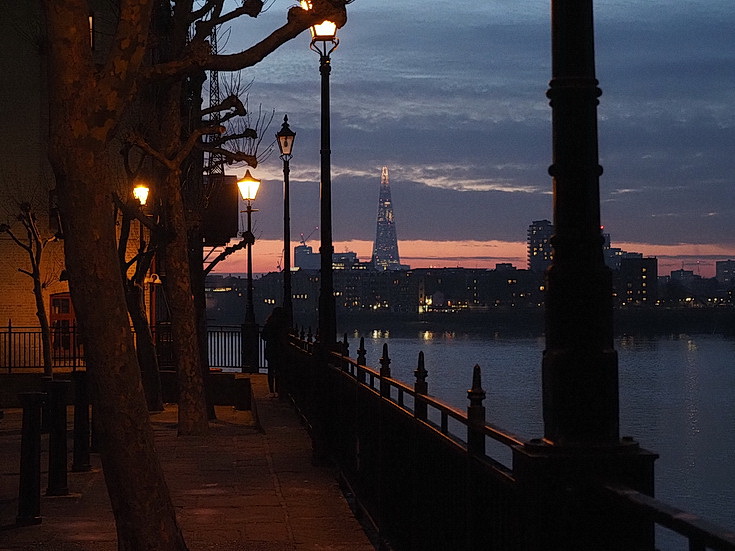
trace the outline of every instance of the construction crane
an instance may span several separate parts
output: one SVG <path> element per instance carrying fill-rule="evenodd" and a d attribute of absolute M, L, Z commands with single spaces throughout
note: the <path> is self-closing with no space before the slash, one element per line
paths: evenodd
<path fill-rule="evenodd" d="M 301 238 L 300 241 L 301 245 L 306 246 L 306 240 L 308 240 L 314 233 L 314 232 L 318 230 L 318 226 L 317 226 L 310 232 L 308 236 L 304 237 L 304 233 L 299 234 Z"/>
<path fill-rule="evenodd" d="M 681 266 L 682 264 L 682 269 L 683 271 L 685 266 L 696 266 L 696 271 L 697 275 L 700 275 L 700 262 L 698 259 L 697 261 L 693 261 L 685 262 L 687 261 L 682 261 Z"/>

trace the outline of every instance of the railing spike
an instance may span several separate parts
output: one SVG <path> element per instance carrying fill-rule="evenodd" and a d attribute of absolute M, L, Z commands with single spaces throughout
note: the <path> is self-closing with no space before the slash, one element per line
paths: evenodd
<path fill-rule="evenodd" d="M 481 377 L 481 369 L 479 365 L 475 364 L 472 377 L 472 387 L 467 391 L 467 395 L 470 402 L 470 407 L 475 406 L 482 406 L 482 403 L 486 396 L 484 389 L 482 388 Z"/>
<path fill-rule="evenodd" d="M 357 363 L 360 365 L 366 365 L 366 351 L 364 345 L 364 337 L 360 337 L 360 342 L 359 347 L 357 351 Z"/>
<path fill-rule="evenodd" d="M 414 372 L 415 377 L 418 384 L 420 382 L 426 384 L 426 380 L 428 373 L 425 368 L 424 354 L 423 351 L 419 351 L 418 358 L 418 363 L 417 368 Z"/>
<path fill-rule="evenodd" d="M 417 368 L 414 372 L 415 377 L 414 390 L 415 394 L 414 403 L 414 414 L 416 418 L 426 420 L 427 416 L 427 404 L 418 397 L 421 395 L 428 395 L 428 386 L 426 379 L 428 374 L 424 365 L 424 354 L 421 350 L 418 355 L 418 363 Z"/>
<path fill-rule="evenodd" d="M 381 396 L 386 398 L 390 396 L 390 384 L 387 379 L 391 378 L 390 359 L 388 356 L 388 347 L 387 343 L 383 343 L 383 354 L 379 361 L 381 366 L 379 372 L 380 378 L 380 390 Z"/>
<path fill-rule="evenodd" d="M 472 388 L 468 390 L 469 405 L 467 409 L 467 440 L 468 450 L 473 453 L 480 454 L 484 454 L 485 450 L 485 437 L 484 433 L 485 417 L 485 408 L 482 403 L 486 395 L 481 383 L 481 367 L 477 364 L 473 367 Z"/>
<path fill-rule="evenodd" d="M 391 361 L 388 355 L 388 344 L 383 342 L 383 349 L 382 356 L 379 361 L 381 365 L 380 372 L 381 377 L 385 376 L 386 377 L 391 377 L 391 373 L 390 366 Z"/>

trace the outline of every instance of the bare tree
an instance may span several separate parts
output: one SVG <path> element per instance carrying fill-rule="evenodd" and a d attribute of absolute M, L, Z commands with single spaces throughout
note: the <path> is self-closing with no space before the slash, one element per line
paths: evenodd
<path fill-rule="evenodd" d="M 213 25 L 224 23 L 241 15 L 256 16 L 263 4 L 257 0 L 248 0 L 227 14 L 222 13 L 223 1 L 209 0 L 196 11 L 192 0 L 172 3 L 149 0 L 119 0 L 119 15 L 110 46 L 101 61 L 93 59 L 89 41 L 89 6 L 85 0 L 41 0 L 45 16 L 49 74 L 50 158 L 59 191 L 59 205 L 64 229 L 67 266 L 75 309 L 86 338 L 91 391 L 100 435 L 102 464 L 118 532 L 118 550 L 129 551 L 144 549 L 152 551 L 187 550 L 156 454 L 131 334 L 117 256 L 110 168 L 115 161 L 109 149 L 128 107 L 139 99 L 140 90 L 153 79 L 168 79 L 170 93 L 181 92 L 181 79 L 201 69 L 237 70 L 259 63 L 271 52 L 313 24 L 329 18 L 341 25 L 346 21 L 345 0 L 313 0 L 312 9 L 290 8 L 286 23 L 249 49 L 227 56 L 212 55 L 206 40 Z M 193 25 L 196 30 L 192 40 L 182 37 L 175 42 L 184 45 L 170 60 L 157 64 L 146 65 L 153 8 L 174 13 L 190 23 L 183 29 L 187 35 Z M 175 197 L 180 185 L 178 175 L 171 171 L 164 190 L 173 194 L 171 229 L 182 232 L 183 204 Z M 166 99 L 160 120 L 173 113 L 173 119 L 179 120 L 181 95 Z M 180 144 L 170 143 L 156 148 L 172 160 Z M 171 133 L 171 141 L 180 141 L 179 134 Z M 222 14 L 203 21 L 199 18 L 216 14 Z"/>
<path fill-rule="evenodd" d="M 59 234 L 48 235 L 44 236 L 39 229 L 37 217 L 30 202 L 22 202 L 17 204 L 18 213 L 15 218 L 22 224 L 25 235 L 18 237 L 9 224 L 0 224 L 0 233 L 6 233 L 14 243 L 27 253 L 30 269 L 18 268 L 20 272 L 29 276 L 33 283 L 33 291 L 36 307 L 36 314 L 41 330 L 44 375 L 53 376 L 52 340 L 48 315 L 45 304 L 44 290 L 48 284 L 42 273 L 43 254 L 48 245 L 59 239 Z"/>
<path fill-rule="evenodd" d="M 144 290 L 148 273 L 155 255 L 162 241 L 162 234 L 155 211 L 150 217 L 144 212 L 141 204 L 133 199 L 124 200 L 115 194 L 114 199 L 121 214 L 118 247 L 118 255 L 128 311 L 135 333 L 136 352 L 141 371 L 143 387 L 149 411 L 163 411 L 162 391 L 157 351 L 146 309 Z M 131 258 L 128 258 L 131 225 L 135 219 L 139 223 L 139 239 L 137 248 Z M 148 229 L 149 240 L 145 239 L 144 227 Z"/>

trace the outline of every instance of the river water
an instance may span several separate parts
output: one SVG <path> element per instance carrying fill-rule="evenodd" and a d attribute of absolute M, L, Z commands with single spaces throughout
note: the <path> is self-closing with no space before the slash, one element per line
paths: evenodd
<path fill-rule="evenodd" d="M 621 436 L 631 436 L 645 448 L 661 455 L 655 465 L 657 499 L 700 516 L 725 528 L 735 529 L 735 339 L 711 335 L 679 335 L 657 337 L 623 337 L 614 341 L 619 357 L 620 416 Z M 472 366 L 480 364 L 488 421 L 526 438 L 542 437 L 543 433 L 541 406 L 541 357 L 544 346 L 543 338 L 502 338 L 459 333 L 417 332 L 398 336 L 384 331 L 349 334 L 350 355 L 355 358 L 360 336 L 366 337 L 367 365 L 378 368 L 383 345 L 387 343 L 393 377 L 412 384 L 419 351 L 424 351 L 430 394 L 462 409 L 467 406 L 466 392 L 471 385 Z M 661 530 L 657 536 L 657 547 L 663 551 L 687 548 L 685 544 Z"/>

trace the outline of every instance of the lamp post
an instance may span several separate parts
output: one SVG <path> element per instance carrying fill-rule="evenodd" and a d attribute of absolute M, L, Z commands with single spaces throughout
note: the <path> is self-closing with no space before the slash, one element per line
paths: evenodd
<path fill-rule="evenodd" d="M 240 193 L 246 204 L 247 222 L 247 230 L 241 234 L 247 245 L 247 297 L 245 319 L 243 327 L 243 340 L 242 355 L 244 368 L 258 369 L 258 329 L 255 319 L 253 299 L 252 254 L 252 246 L 255 240 L 252 230 L 252 222 L 251 218 L 252 212 L 258 212 L 252 206 L 252 202 L 256 197 L 261 181 L 253 177 L 248 169 L 244 177 L 237 182 Z"/>
<path fill-rule="evenodd" d="M 336 36 L 337 24 L 328 20 L 312 26 L 310 48 L 319 55 L 321 80 L 321 151 L 320 219 L 321 225 L 319 322 L 319 338 L 321 343 L 331 348 L 336 344 L 336 307 L 334 295 L 332 265 L 333 253 L 331 203 L 330 134 L 329 87 L 329 75 L 331 71 L 330 54 L 337 48 L 339 41 Z M 311 9 L 311 1 L 301 0 L 301 7 L 307 10 Z"/>
<path fill-rule="evenodd" d="M 284 254 L 283 277 L 283 305 L 287 318 L 289 327 L 293 326 L 292 288 L 291 283 L 291 261 L 290 238 L 290 213 L 289 180 L 290 169 L 289 164 L 292 154 L 293 143 L 295 138 L 295 134 L 290 128 L 288 124 L 288 117 L 284 114 L 284 121 L 281 130 L 275 134 L 283 163 L 284 189 L 283 195 L 284 201 L 284 213 L 283 217 L 284 229 Z"/>

